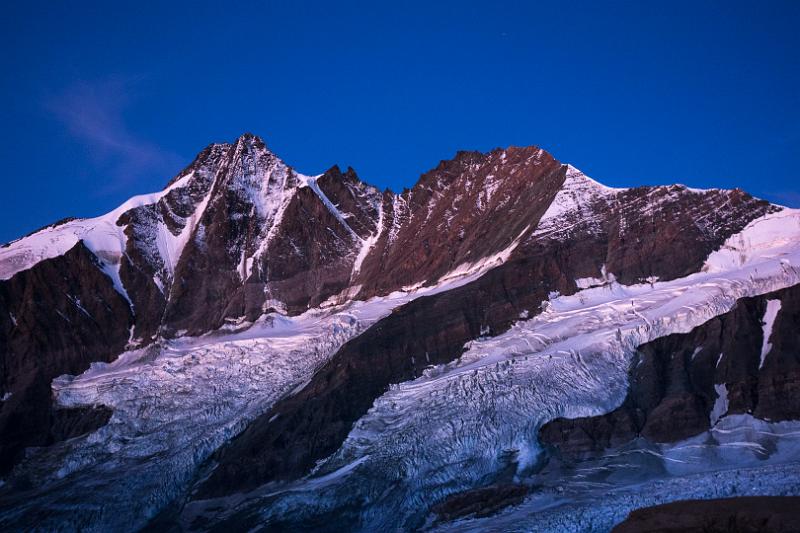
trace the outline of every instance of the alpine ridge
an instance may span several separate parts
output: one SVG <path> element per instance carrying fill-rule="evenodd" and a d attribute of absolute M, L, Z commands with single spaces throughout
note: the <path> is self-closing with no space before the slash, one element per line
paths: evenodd
<path fill-rule="evenodd" d="M 518 521 L 536 530 L 581 529 L 568 518 L 601 484 L 617 507 L 597 507 L 592 528 L 609 529 L 633 508 L 671 501 L 689 479 L 746 467 L 767 480 L 757 496 L 800 492 L 775 479 L 800 465 L 800 449 L 792 439 L 800 404 L 790 400 L 800 388 L 799 355 L 800 214 L 737 190 L 698 190 L 679 185 L 619 189 L 604 186 L 535 146 L 463 152 L 424 173 L 410 190 L 381 191 L 336 165 L 317 176 L 302 175 L 269 150 L 263 140 L 248 132 L 232 143 L 210 144 L 160 192 L 134 197 L 104 216 L 61 221 L 0 247 L 0 528 L 19 529 L 32 522 L 51 530 L 132 530 L 148 527 L 182 531 L 218 529 L 405 530 L 501 526 Z M 702 441 L 707 464 L 683 457 L 681 447 Z M 627 498 L 625 489 L 638 482 L 654 485 L 650 498 Z M 725 436 L 746 427 L 753 457 Z M 613 462 L 628 453 L 636 469 Z M 730 497 L 715 491 L 697 497 Z"/>

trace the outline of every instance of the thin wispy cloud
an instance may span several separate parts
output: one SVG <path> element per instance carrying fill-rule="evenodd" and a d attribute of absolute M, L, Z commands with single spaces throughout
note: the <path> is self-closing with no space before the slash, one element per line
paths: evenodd
<path fill-rule="evenodd" d="M 63 124 L 69 134 L 78 143 L 86 147 L 94 171 L 103 178 L 103 182 L 97 190 L 99 194 L 113 193 L 129 186 L 145 177 L 158 176 L 165 181 L 179 169 L 184 159 L 133 133 L 125 118 L 135 100 L 135 89 L 139 79 L 118 77 L 97 81 L 79 81 L 45 99 L 45 109 Z"/>

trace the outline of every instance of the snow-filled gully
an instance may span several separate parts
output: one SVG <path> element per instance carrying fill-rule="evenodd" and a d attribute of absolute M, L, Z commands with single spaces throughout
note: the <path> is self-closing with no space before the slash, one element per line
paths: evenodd
<path fill-rule="evenodd" d="M 540 453 L 536 436 L 541 425 L 554 418 L 599 415 L 617 407 L 626 395 L 628 365 L 637 346 L 666 334 L 685 332 L 732 308 L 738 298 L 758 295 L 800 283 L 800 211 L 786 210 L 756 220 L 709 257 L 704 271 L 675 281 L 628 286 L 612 283 L 551 300 L 543 312 L 496 337 L 473 341 L 458 361 L 428 369 L 421 378 L 392 387 L 356 425 L 338 452 L 319 464 L 313 476 L 279 489 L 261 489 L 226 500 L 223 512 L 219 501 L 197 502 L 187 506 L 184 526 L 195 516 L 222 518 L 225 514 L 248 512 L 263 519 L 304 516 L 336 509 L 353 501 L 367 502 L 358 520 L 365 531 L 423 524 L 428 506 L 443 496 L 474 487 L 502 472 L 521 479 L 535 466 Z M 449 289 L 480 277 L 484 270 L 437 287 L 353 304 L 345 308 L 311 312 L 292 318 L 276 316 L 241 333 L 173 341 L 158 350 L 128 352 L 109 365 L 99 364 L 77 378 L 61 377 L 52 386 L 61 405 L 105 404 L 115 408 L 111 423 L 86 438 L 76 439 L 33 455 L 27 462 L 38 471 L 58 470 L 54 477 L 44 473 L 40 484 L 55 483 L 0 517 L 0 524 L 10 524 L 36 509 L 49 509 L 54 524 L 104 530 L 144 523 L 187 487 L 201 462 L 254 418 L 301 384 L 344 343 L 396 307 L 417 296 Z M 86 513 L 59 511 L 61 503 L 79 494 Z"/>

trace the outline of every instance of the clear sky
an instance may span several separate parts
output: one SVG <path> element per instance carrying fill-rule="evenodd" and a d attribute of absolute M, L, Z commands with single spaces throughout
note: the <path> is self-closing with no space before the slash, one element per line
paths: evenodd
<path fill-rule="evenodd" d="M 93 216 L 108 211 L 132 195 L 160 189 L 208 143 L 232 140 L 247 130 L 262 136 L 270 148 L 301 173 L 318 173 L 336 163 L 353 167 L 366 182 L 399 190 L 458 149 L 487 150 L 497 146 L 538 145 L 604 183 L 617 186 L 679 182 L 698 187 L 739 187 L 779 203 L 800 206 L 800 1 L 640 2 L 324 2 L 50 2 L 6 2 L 0 21 L 0 147 L 1 169 L 0 242 L 66 216 Z"/>

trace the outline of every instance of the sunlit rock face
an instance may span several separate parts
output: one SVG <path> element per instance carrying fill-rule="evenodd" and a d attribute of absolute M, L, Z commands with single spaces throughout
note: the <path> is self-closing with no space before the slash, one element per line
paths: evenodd
<path fill-rule="evenodd" d="M 777 479 L 800 459 L 792 440 L 799 372 L 800 214 L 733 190 L 695 190 L 680 186 L 607 188 L 534 146 L 461 153 L 422 175 L 414 187 L 399 194 L 376 189 L 336 166 L 318 176 L 305 176 L 285 164 L 257 137 L 247 133 L 231 144 L 211 144 L 160 192 L 133 198 L 106 216 L 62 221 L 0 248 L 0 461 L 0 526 L 17 530 L 37 521 L 44 529 L 131 530 L 147 526 L 200 531 L 219 527 L 354 530 L 501 528 L 516 521 L 539 530 L 582 530 L 569 513 L 549 510 L 555 501 L 570 510 L 593 494 L 578 472 L 587 467 L 614 496 L 592 516 L 597 530 L 608 529 L 634 507 L 671 501 L 694 476 L 697 497 L 728 497 L 708 480 L 737 468 L 765 468 L 763 480 Z M 623 498 L 626 486 L 651 482 L 650 498 Z M 703 460 L 687 460 L 680 450 L 703 438 Z M 756 495 L 788 490 L 779 481 L 768 481 Z M 622 453 L 638 458 L 622 465 L 611 459 Z M 739 440 L 724 437 L 741 429 L 747 434 Z M 749 443 L 732 452 L 732 441 Z"/>

